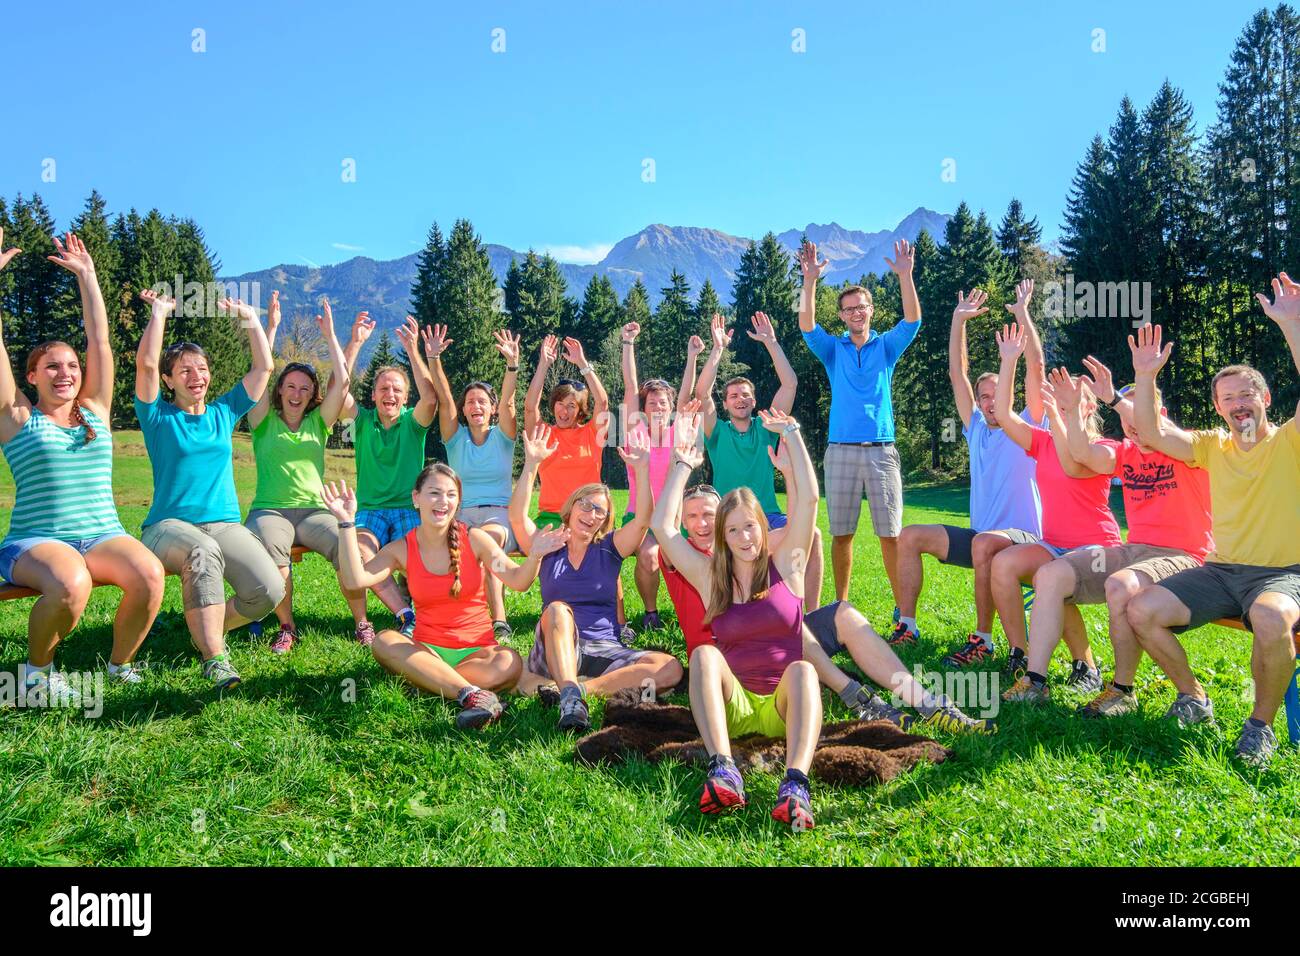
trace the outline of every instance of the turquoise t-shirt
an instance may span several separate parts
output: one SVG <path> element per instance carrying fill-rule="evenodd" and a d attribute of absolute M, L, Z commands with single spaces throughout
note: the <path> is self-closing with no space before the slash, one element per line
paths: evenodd
<path fill-rule="evenodd" d="M 175 518 L 195 524 L 213 522 L 240 522 L 240 510 L 234 483 L 232 435 L 238 420 L 256 405 L 240 381 L 229 391 L 207 405 L 202 415 L 188 414 L 159 395 L 151 404 L 136 398 L 134 404 L 152 467 L 154 487 L 152 504 L 143 526 L 147 527 L 166 518 Z"/>
<path fill-rule="evenodd" d="M 781 436 L 765 428 L 757 418 L 752 420 L 749 428 L 743 432 L 738 431 L 730 421 L 719 417 L 711 436 L 706 437 L 704 444 L 712 466 L 715 487 L 721 496 L 741 486 L 748 487 L 756 496 L 766 514 L 773 514 L 781 511 L 776 498 L 774 477 L 775 471 L 767 451 L 768 447 L 775 449 L 779 444 Z"/>
<path fill-rule="evenodd" d="M 467 426 L 459 425 L 451 438 L 445 442 L 448 463 L 461 479 L 462 489 L 461 507 L 492 506 L 508 506 L 512 492 L 512 480 L 514 441 L 506 437 L 499 426 L 494 424 L 489 431 L 483 445 L 475 445 Z"/>

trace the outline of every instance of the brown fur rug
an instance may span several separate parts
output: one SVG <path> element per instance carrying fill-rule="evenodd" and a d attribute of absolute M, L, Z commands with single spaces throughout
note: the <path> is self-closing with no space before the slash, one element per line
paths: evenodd
<path fill-rule="evenodd" d="M 622 691 L 607 700 L 603 727 L 577 741 L 575 759 L 593 765 L 601 763 L 619 764 L 629 756 L 638 755 L 653 763 L 669 758 L 705 767 L 708 756 L 689 709 L 679 705 L 642 701 L 636 689 Z M 855 720 L 824 725 L 811 767 L 811 776 L 831 785 L 866 786 L 889 781 L 921 761 L 940 763 L 951 757 L 952 751 L 928 738 L 908 733 L 888 722 Z M 733 757 L 742 773 L 784 770 L 785 741 L 753 735 L 732 742 Z"/>

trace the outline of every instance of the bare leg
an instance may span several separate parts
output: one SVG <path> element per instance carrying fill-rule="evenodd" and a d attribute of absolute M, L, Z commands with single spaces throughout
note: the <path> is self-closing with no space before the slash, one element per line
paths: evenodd
<path fill-rule="evenodd" d="M 395 615 L 408 606 L 408 602 L 391 575 L 371 589 L 389 611 Z M 358 543 L 363 565 L 381 550 L 377 539 L 368 530 L 358 528 Z"/>
<path fill-rule="evenodd" d="M 1300 608 L 1292 598 L 1279 592 L 1264 592 L 1251 605 L 1249 617 L 1254 633 L 1251 662 L 1256 694 L 1254 707 L 1251 716 L 1257 720 L 1271 724 L 1283 700 L 1295 669 L 1295 650 L 1292 632 L 1300 613 Z"/>
<path fill-rule="evenodd" d="M 377 633 L 371 649 L 376 661 L 387 670 L 401 676 L 418 688 L 454 700 L 470 682 L 428 648 L 401 635 L 398 631 L 387 629 Z"/>
<path fill-rule="evenodd" d="M 735 691 L 736 682 L 720 651 L 714 645 L 699 645 L 691 656 L 689 690 L 692 713 L 706 749 L 711 756 L 720 755 L 731 758 L 730 740 L 726 722 L 725 704 Z"/>
<path fill-rule="evenodd" d="M 656 612 L 660 577 L 658 559 L 659 550 L 657 545 L 647 538 L 638 549 L 635 566 L 635 579 L 637 588 L 646 612 Z"/>
<path fill-rule="evenodd" d="M 588 692 L 607 696 L 627 687 L 651 688 L 656 696 L 680 684 L 684 672 L 676 657 L 667 653 L 649 651 L 634 663 L 585 681 Z"/>
<path fill-rule="evenodd" d="M 853 547 L 854 535 L 833 535 L 832 548 L 832 562 L 836 593 L 836 600 L 845 602 L 848 598 L 853 561 Z"/>
<path fill-rule="evenodd" d="M 974 566 L 974 587 L 977 618 L 976 630 L 986 634 L 992 634 L 994 612 L 995 608 L 991 584 L 991 570 L 994 556 L 1001 551 L 1012 546 L 1011 540 L 1003 535 L 989 532 L 977 534 L 972 543 L 972 562 Z"/>
<path fill-rule="evenodd" d="M 77 624 L 91 592 L 92 580 L 83 557 L 71 546 L 58 542 L 46 542 L 29 549 L 13 564 L 13 583 L 38 590 L 41 594 L 33 606 L 28 619 L 28 657 L 31 665 L 43 667 L 52 662 L 55 649 Z"/>
<path fill-rule="evenodd" d="M 885 570 L 891 587 L 891 595 L 899 595 L 898 550 L 898 537 L 878 537 L 879 541 Z"/>
<path fill-rule="evenodd" d="M 1170 591 L 1157 585 L 1140 590 L 1128 603 L 1128 620 L 1142 647 L 1170 679 L 1178 691 L 1203 700 L 1206 694 L 1190 669 L 1185 651 L 1170 628 L 1176 626 L 1184 626 L 1190 622 L 1190 610 Z"/>
<path fill-rule="evenodd" d="M 1142 653 L 1141 647 L 1128 620 L 1128 604 L 1139 591 L 1152 583 L 1148 575 L 1138 572 L 1122 570 L 1110 575 L 1106 580 L 1105 587 L 1109 624 L 1109 635 L 1114 655 L 1114 666 L 1113 681 L 1124 686 L 1133 686 Z"/>
<path fill-rule="evenodd" d="M 462 660 L 456 667 L 457 672 L 468 681 L 481 688 L 497 692 L 504 692 L 515 686 L 523 670 L 523 663 L 518 653 L 507 647 L 497 646 L 485 648 Z"/>
<path fill-rule="evenodd" d="M 92 549 L 85 556 L 86 567 L 94 581 L 117 586 L 123 593 L 114 621 L 112 650 L 109 662 L 119 666 L 133 660 L 155 620 L 163 598 L 165 582 L 165 572 L 159 560 L 137 539 L 127 536 L 106 540 Z"/>
<path fill-rule="evenodd" d="M 923 586 L 923 554 L 930 554 L 942 560 L 946 559 L 948 551 L 948 537 L 942 525 L 907 525 L 897 540 L 897 562 L 898 588 L 895 592 L 901 616 L 915 618 L 919 596 Z"/>
<path fill-rule="evenodd" d="M 1044 548 L 1038 545 L 1015 545 L 998 553 L 993 559 L 990 580 L 992 596 L 1010 646 L 1026 652 L 1027 644 L 1021 583 L 1031 581 L 1038 568 L 1052 560 L 1052 555 Z"/>
<path fill-rule="evenodd" d="M 1045 676 L 1054 650 L 1061 640 L 1066 609 L 1065 600 L 1074 593 L 1076 585 L 1075 574 L 1071 564 L 1057 558 L 1039 567 L 1033 577 L 1035 596 L 1029 630 L 1029 670 Z"/>
<path fill-rule="evenodd" d="M 192 641 L 204 662 L 224 652 L 226 647 L 224 637 L 228 615 L 233 615 L 236 620 L 243 620 L 230 606 L 230 601 L 225 604 L 217 604 L 185 610 L 184 615 L 191 634 Z"/>
<path fill-rule="evenodd" d="M 494 622 L 506 620 L 506 615 L 502 582 L 493 574 L 486 574 L 485 586 L 488 606 L 491 618 Z M 490 524 L 482 528 L 500 547 L 504 547 L 508 536 L 505 528 L 495 524 Z"/>
<path fill-rule="evenodd" d="M 805 661 L 796 661 L 787 667 L 775 691 L 775 706 L 787 728 L 787 742 L 786 763 L 787 769 L 796 769 L 807 775 L 822 727 L 822 704 L 816 672 L 812 665 Z"/>

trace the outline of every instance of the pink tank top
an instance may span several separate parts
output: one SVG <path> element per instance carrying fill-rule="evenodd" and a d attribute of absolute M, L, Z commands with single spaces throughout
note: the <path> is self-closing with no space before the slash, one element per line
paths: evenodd
<path fill-rule="evenodd" d="M 742 604 L 732 604 L 728 610 L 713 619 L 710 626 L 717 645 L 732 672 L 744 688 L 756 694 L 772 694 L 789 664 L 802 659 L 803 599 L 794 595 L 783 580 L 774 563 L 769 565 L 769 590 L 764 598 Z"/>

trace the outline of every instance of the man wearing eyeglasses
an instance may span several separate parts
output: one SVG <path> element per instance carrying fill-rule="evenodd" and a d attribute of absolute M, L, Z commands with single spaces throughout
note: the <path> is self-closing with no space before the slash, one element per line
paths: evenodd
<path fill-rule="evenodd" d="M 874 308 L 870 291 L 858 285 L 846 286 L 838 296 L 839 316 L 847 330 L 836 338 L 816 323 L 816 280 L 828 269 L 828 261 L 818 261 L 816 246 L 806 241 L 798 254 L 803 275 L 799 322 L 806 343 L 827 370 L 831 391 L 828 443 L 824 461 L 824 484 L 832 542 L 832 560 L 837 600 L 847 601 L 852 568 L 853 542 L 859 522 L 863 495 L 867 496 L 874 531 L 879 540 L 885 568 L 893 593 L 898 596 L 898 539 L 902 526 L 902 484 L 900 460 L 896 449 L 892 401 L 892 380 L 896 364 L 919 331 L 921 311 L 913 276 L 914 252 L 905 239 L 894 245 L 895 258 L 886 262 L 899 279 L 904 319 L 882 335 L 869 329 Z"/>

